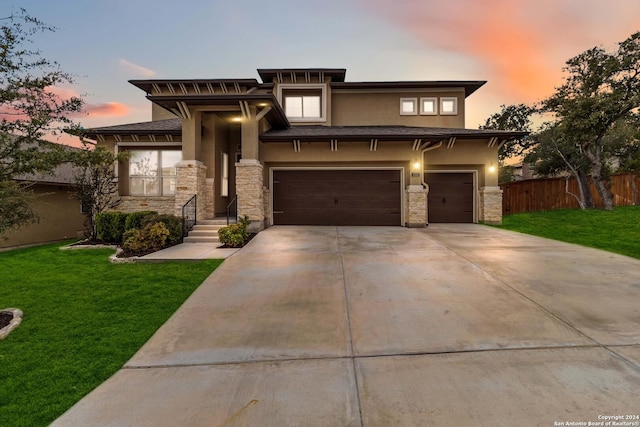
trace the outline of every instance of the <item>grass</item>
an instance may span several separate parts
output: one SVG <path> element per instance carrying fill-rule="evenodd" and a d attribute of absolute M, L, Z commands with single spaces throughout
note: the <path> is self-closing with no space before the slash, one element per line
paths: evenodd
<path fill-rule="evenodd" d="M 0 253 L 0 309 L 12 307 L 23 310 L 24 318 L 20 326 L 0 343 L 0 424 L 4 426 L 46 426 L 89 392 L 116 372 L 151 336 L 222 261 L 212 260 L 189 263 L 172 262 L 159 264 L 110 264 L 108 258 L 114 250 L 100 249 L 60 251 L 57 244 Z"/>
<path fill-rule="evenodd" d="M 526 213 L 503 216 L 503 224 L 498 227 L 520 232 L 601 249 L 640 259 L 640 206 L 625 206 L 616 208 L 612 211 L 598 210 L 560 210 Z"/>

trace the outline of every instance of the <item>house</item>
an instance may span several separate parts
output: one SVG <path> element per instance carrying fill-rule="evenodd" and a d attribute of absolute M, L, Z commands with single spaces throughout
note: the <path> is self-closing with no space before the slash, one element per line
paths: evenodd
<path fill-rule="evenodd" d="M 258 69 L 259 79 L 179 79 L 130 80 L 132 84 L 144 92 L 151 105 L 152 121 L 88 129 L 84 136 L 116 152 L 129 151 L 129 160 L 118 165 L 120 209 L 127 211 L 150 210 L 180 215 L 184 204 L 196 195 L 197 219 L 206 219 L 225 214 L 228 206 L 237 204 L 238 213 L 249 217 L 255 230 L 274 225 L 389 225 L 422 227 L 431 222 L 501 223 L 501 192 L 497 181 L 498 149 L 505 141 L 524 135 L 518 132 L 465 129 L 465 101 L 486 81 L 402 81 L 350 82 L 345 80 L 346 70 L 330 68 L 293 69 Z"/>
<path fill-rule="evenodd" d="M 69 163 L 64 163 L 55 168 L 50 174 L 31 174 L 16 176 L 14 180 L 29 186 L 29 190 L 37 195 L 33 207 L 39 218 L 37 222 L 25 225 L 15 229 L 7 231 L 0 239 L 0 250 L 24 246 L 36 245 L 68 239 L 74 239 L 83 237 L 85 216 L 82 212 L 80 201 L 71 196 L 74 179 L 73 166 Z"/>

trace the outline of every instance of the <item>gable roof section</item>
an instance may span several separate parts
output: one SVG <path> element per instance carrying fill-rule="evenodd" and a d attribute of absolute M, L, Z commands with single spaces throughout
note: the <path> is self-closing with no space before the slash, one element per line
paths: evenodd
<path fill-rule="evenodd" d="M 375 139 L 380 139 L 390 141 L 403 141 L 419 139 L 432 140 L 438 140 L 451 138 L 480 139 L 498 138 L 502 140 L 508 140 L 527 136 L 527 132 L 446 128 L 395 126 L 297 126 L 286 129 L 270 129 L 259 136 L 264 143 L 277 142 L 288 142 L 294 140 L 313 142 L 327 141 L 331 139 L 338 139 L 356 141 Z"/>

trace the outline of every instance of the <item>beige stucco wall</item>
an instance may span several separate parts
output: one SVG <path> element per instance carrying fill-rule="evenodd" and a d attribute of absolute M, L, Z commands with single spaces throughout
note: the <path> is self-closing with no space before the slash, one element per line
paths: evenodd
<path fill-rule="evenodd" d="M 464 91 L 462 89 L 447 91 L 420 91 L 368 92 L 344 90 L 333 90 L 331 100 L 331 118 L 333 126 L 345 126 L 396 125 L 432 127 L 463 128 L 465 122 Z M 421 97 L 437 97 L 438 101 L 442 97 L 458 97 L 458 115 L 419 115 L 419 102 Z M 400 98 L 416 98 L 418 102 L 418 115 L 400 115 Z"/>
<path fill-rule="evenodd" d="M 32 188 L 34 192 L 43 195 L 36 200 L 34 207 L 40 218 L 39 222 L 24 226 L 15 230 L 8 231 L 4 236 L 0 237 L 0 248 L 37 244 L 73 238 L 83 237 L 84 223 L 85 217 L 81 213 L 81 208 L 79 200 L 70 198 L 69 188 L 65 186 L 37 184 Z"/>
<path fill-rule="evenodd" d="M 163 120 L 172 119 L 179 118 L 164 108 L 152 103 L 152 121 Z"/>

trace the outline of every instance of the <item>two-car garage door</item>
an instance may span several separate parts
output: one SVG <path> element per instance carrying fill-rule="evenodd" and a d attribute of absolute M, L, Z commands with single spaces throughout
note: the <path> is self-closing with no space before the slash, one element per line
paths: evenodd
<path fill-rule="evenodd" d="M 277 170 L 273 171 L 273 223 L 280 225 L 402 225 L 402 196 L 404 192 L 402 186 L 400 169 L 361 170 L 357 169 L 303 169 L 299 170 L 287 169 Z M 474 174 L 470 172 L 439 172 L 437 173 L 425 173 L 425 181 L 429 185 L 428 204 L 429 223 L 474 223 Z"/>
<path fill-rule="evenodd" d="M 273 222 L 278 225 L 401 225 L 402 196 L 401 169 L 364 170 L 342 169 L 327 170 L 319 169 L 306 169 L 304 170 L 273 170 Z"/>

